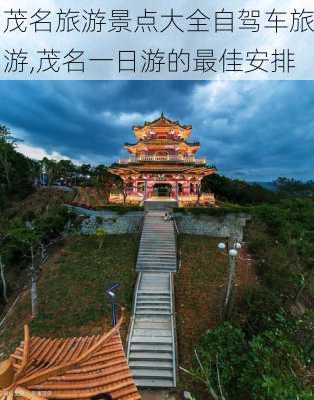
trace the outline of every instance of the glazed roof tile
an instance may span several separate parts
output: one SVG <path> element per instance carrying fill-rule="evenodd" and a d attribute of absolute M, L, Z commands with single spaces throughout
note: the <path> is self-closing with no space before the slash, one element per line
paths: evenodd
<path fill-rule="evenodd" d="M 120 319 L 119 323 L 107 333 L 102 335 L 86 337 L 78 337 L 63 339 L 54 339 L 35 337 L 30 337 L 28 327 L 25 327 L 25 336 L 24 340 L 11 357 L 14 373 L 14 383 L 0 393 L 2 399 L 13 399 L 21 393 L 27 399 L 89 399 L 93 396 L 105 393 L 111 395 L 112 399 L 127 400 L 137 400 L 141 399 L 132 377 L 124 352 L 119 330 L 123 319 Z"/>

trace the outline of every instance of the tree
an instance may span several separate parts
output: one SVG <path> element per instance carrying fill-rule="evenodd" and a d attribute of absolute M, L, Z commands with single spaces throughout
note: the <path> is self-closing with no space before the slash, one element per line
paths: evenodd
<path fill-rule="evenodd" d="M 89 164 L 82 164 L 79 168 L 80 173 L 83 175 L 88 176 L 86 175 L 91 175 L 91 165 Z"/>
<path fill-rule="evenodd" d="M 0 237 L 0 273 L 2 284 L 3 293 L 3 297 L 6 303 L 8 302 L 7 289 L 7 284 L 5 274 L 5 270 L 6 264 L 5 266 L 5 261 L 7 257 L 7 248 L 5 245 L 5 241 L 7 237 L 7 235 L 3 235 L 1 236 Z"/>
<path fill-rule="evenodd" d="M 117 180 L 116 186 L 118 190 L 123 196 L 123 202 L 125 205 L 128 194 L 128 192 L 132 189 L 133 185 L 133 182 L 131 178 L 128 178 L 122 179 L 121 178 Z"/>
<path fill-rule="evenodd" d="M 97 166 L 96 166 L 94 170 L 94 174 L 96 178 L 96 181 L 98 185 L 102 185 L 105 181 L 108 175 L 110 175 L 106 166 L 102 164 L 101 164 Z"/>
<path fill-rule="evenodd" d="M 96 231 L 96 236 L 98 240 L 98 249 L 102 249 L 103 245 L 104 245 L 105 239 L 107 235 L 107 233 L 105 229 L 103 228 L 97 228 Z"/>
<path fill-rule="evenodd" d="M 62 177 L 67 180 L 70 180 L 75 172 L 76 172 L 76 168 L 72 161 L 70 160 L 61 160 L 56 164 L 57 174 L 57 178 L 61 178 Z"/>
<path fill-rule="evenodd" d="M 257 184 L 250 184 L 244 181 L 231 179 L 217 174 L 213 174 L 205 177 L 202 182 L 202 192 L 213 192 L 219 200 L 244 205 L 249 205 L 273 202 L 278 201 L 277 194 L 268 190 Z"/>
<path fill-rule="evenodd" d="M 49 159 L 45 157 L 41 160 L 41 166 L 45 168 L 48 178 L 48 185 L 51 185 L 57 177 L 58 173 L 57 164 L 58 163 L 54 160 Z"/>
<path fill-rule="evenodd" d="M 15 139 L 12 138 L 11 133 L 8 128 L 2 125 L 0 125 L 0 163 L 4 172 L 4 175 L 8 189 L 12 188 L 11 187 L 11 178 L 10 174 L 12 166 L 9 155 L 12 151 L 14 148 Z"/>
<path fill-rule="evenodd" d="M 15 150 L 15 144 L 17 140 L 11 136 L 10 132 L 5 126 L 0 126 L 0 208 L 4 207 L 5 202 L 13 198 L 18 199 L 23 198 L 31 192 L 33 183 L 36 163 Z"/>
<path fill-rule="evenodd" d="M 26 257 L 30 259 L 30 263 L 29 268 L 31 279 L 31 307 L 33 319 L 37 316 L 38 312 L 38 293 L 37 288 L 38 268 L 41 262 L 41 258 L 38 262 L 38 255 L 43 253 L 40 252 L 41 246 L 40 236 L 31 223 L 26 223 L 25 226 L 16 227 L 12 229 L 9 233 L 14 239 L 24 247 Z"/>
<path fill-rule="evenodd" d="M 312 197 L 314 194 L 314 181 L 310 180 L 311 181 L 304 182 L 289 178 L 279 177 L 274 183 L 275 186 L 279 194 L 284 197 Z"/>

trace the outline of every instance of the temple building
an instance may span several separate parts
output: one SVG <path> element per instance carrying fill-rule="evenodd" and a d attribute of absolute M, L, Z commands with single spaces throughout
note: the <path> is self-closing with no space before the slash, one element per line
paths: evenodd
<path fill-rule="evenodd" d="M 110 168 L 110 172 L 119 176 L 123 179 L 128 202 L 141 204 L 145 201 L 165 199 L 176 201 L 182 206 L 193 205 L 197 203 L 207 205 L 215 203 L 214 194 L 201 194 L 201 181 L 205 176 L 216 173 L 216 168 L 207 166 L 206 158 L 196 158 L 196 154 L 200 147 L 200 142 L 187 142 L 193 126 L 182 125 L 178 122 L 170 120 L 162 114 L 159 118 L 151 122 L 145 122 L 143 126 L 134 126 L 133 131 L 137 141 L 133 144 L 126 143 L 124 147 L 130 154 L 129 158 L 120 160 Z"/>

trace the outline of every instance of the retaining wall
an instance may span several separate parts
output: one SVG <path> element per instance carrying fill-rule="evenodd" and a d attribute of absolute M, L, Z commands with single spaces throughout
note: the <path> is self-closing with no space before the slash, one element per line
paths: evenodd
<path fill-rule="evenodd" d="M 128 212 L 124 214 L 119 214 L 118 212 L 101 210 L 99 211 L 91 210 L 79 207 L 71 206 L 67 206 L 71 211 L 77 214 L 83 216 L 88 217 L 82 221 L 80 230 L 82 235 L 91 235 L 95 234 L 97 229 L 102 228 L 106 231 L 107 234 L 116 234 L 135 233 L 139 233 L 141 228 L 144 215 L 144 213 L 140 211 Z"/>
<path fill-rule="evenodd" d="M 175 213 L 174 215 L 179 232 L 182 233 L 196 235 L 205 235 L 216 237 L 232 237 L 242 241 L 243 239 L 243 230 L 247 222 L 250 218 L 250 216 L 245 214 L 228 214 L 224 216 L 194 215 L 191 213 Z"/>

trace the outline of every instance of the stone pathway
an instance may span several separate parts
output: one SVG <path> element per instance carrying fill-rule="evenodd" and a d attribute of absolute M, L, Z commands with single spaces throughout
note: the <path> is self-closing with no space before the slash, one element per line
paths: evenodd
<path fill-rule="evenodd" d="M 128 360 L 137 385 L 141 387 L 162 388 L 172 388 L 176 386 L 176 344 L 175 335 L 173 285 L 172 273 L 176 271 L 177 264 L 176 253 L 176 241 L 173 221 L 164 222 L 164 212 L 150 211 L 145 216 L 136 269 L 139 273 L 135 292 L 134 311 L 128 343 Z"/>

